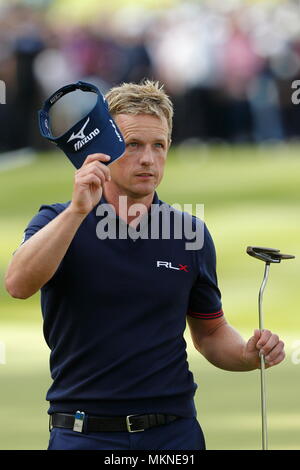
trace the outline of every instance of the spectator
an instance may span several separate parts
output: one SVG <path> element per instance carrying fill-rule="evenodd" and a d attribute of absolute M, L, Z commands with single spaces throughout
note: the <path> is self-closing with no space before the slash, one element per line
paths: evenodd
<path fill-rule="evenodd" d="M 93 81 L 105 93 L 110 87 L 125 81 L 137 82 L 146 77 L 161 80 L 173 101 L 176 109 L 172 142 L 179 143 L 192 139 L 207 141 L 219 139 L 235 142 L 259 142 L 300 138 L 299 120 L 300 108 L 291 103 L 291 82 L 300 78 L 300 27 L 296 2 L 289 0 L 284 3 L 249 5 L 237 10 L 221 2 L 180 3 L 169 9 L 149 11 L 140 7 L 129 7 L 105 15 L 100 4 L 90 11 L 91 20 L 81 24 L 70 17 L 63 24 L 52 20 L 58 16 L 47 14 L 49 8 L 56 9 L 56 3 L 50 3 L 42 9 L 21 5 L 21 1 L 0 8 L 0 79 L 5 81 L 7 93 L 6 106 L 0 106 L 0 152 L 29 146 L 38 147 L 46 145 L 39 136 L 35 116 L 44 98 L 64 84 L 79 80 Z M 71 121 L 75 110 L 67 103 L 65 111 L 59 110 L 66 123 Z"/>

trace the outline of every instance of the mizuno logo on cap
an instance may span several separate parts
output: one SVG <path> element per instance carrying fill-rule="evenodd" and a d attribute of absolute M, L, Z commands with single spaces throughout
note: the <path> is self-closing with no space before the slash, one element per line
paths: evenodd
<path fill-rule="evenodd" d="M 84 131 L 86 127 L 90 120 L 89 116 L 88 118 L 82 127 L 75 135 L 74 131 L 67 142 L 69 142 L 76 139 L 80 139 L 74 145 L 74 150 L 77 151 L 90 141 L 97 135 L 101 132 L 100 131 L 97 127 L 92 132 L 91 131 L 87 137 L 84 132 Z"/>
<path fill-rule="evenodd" d="M 75 139 L 84 139 L 85 137 L 84 130 L 88 123 L 90 119 L 91 118 L 88 118 L 82 127 L 75 135 L 74 131 L 70 137 L 67 142 L 69 142 Z"/>

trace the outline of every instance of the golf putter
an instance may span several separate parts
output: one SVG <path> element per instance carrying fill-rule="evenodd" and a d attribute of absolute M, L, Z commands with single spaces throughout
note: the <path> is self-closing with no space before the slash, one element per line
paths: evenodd
<path fill-rule="evenodd" d="M 265 268 L 263 280 L 260 288 L 258 301 L 259 311 L 259 329 L 264 330 L 264 323 L 262 307 L 263 294 L 268 279 L 270 266 L 271 263 L 279 263 L 285 259 L 292 259 L 296 256 L 280 253 L 280 250 L 276 249 L 262 247 L 248 246 L 247 249 L 247 253 L 251 256 L 265 262 Z M 261 403 L 262 425 L 262 450 L 268 450 L 267 416 L 266 405 L 266 393 L 265 370 L 265 362 L 264 355 L 260 354 L 260 360 L 261 366 L 260 370 L 261 386 Z"/>

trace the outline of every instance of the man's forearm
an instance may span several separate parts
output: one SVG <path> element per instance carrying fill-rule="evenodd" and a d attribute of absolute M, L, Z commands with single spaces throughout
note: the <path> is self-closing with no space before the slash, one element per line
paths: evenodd
<path fill-rule="evenodd" d="M 27 241 L 17 249 L 7 270 L 5 278 L 5 284 L 8 291 L 13 297 L 20 298 L 28 298 L 39 290 L 55 273 L 69 246 L 85 216 L 74 212 L 69 207 L 35 234 Z"/>
<path fill-rule="evenodd" d="M 206 336 L 198 340 L 194 337 L 194 342 L 197 349 L 208 361 L 217 367 L 229 371 L 248 371 L 253 370 L 256 368 L 254 364 L 249 364 L 245 359 L 244 354 L 246 343 L 238 332 L 228 324 L 225 321 L 223 324 L 209 335 Z"/>

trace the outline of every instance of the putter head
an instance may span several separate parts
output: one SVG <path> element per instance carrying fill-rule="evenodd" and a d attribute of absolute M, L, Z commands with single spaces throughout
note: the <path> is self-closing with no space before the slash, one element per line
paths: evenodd
<path fill-rule="evenodd" d="M 267 263 L 279 263 L 284 259 L 294 259 L 295 257 L 294 255 L 284 254 L 280 253 L 280 250 L 271 248 L 252 246 L 248 246 L 246 251 L 249 255 L 253 257 L 261 260 Z"/>

